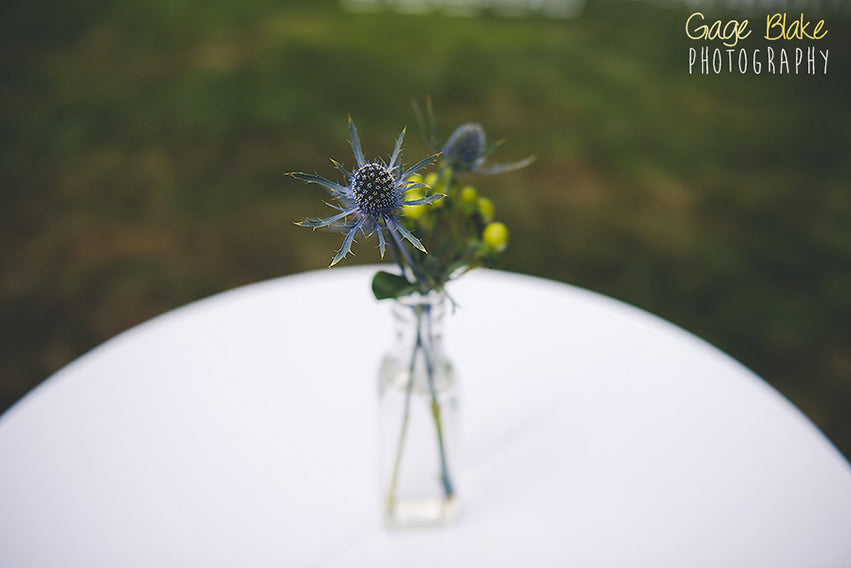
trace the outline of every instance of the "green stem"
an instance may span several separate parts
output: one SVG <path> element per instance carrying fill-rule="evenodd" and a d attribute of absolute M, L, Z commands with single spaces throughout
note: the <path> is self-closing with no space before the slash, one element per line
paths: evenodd
<path fill-rule="evenodd" d="M 413 260 L 404 244 L 394 228 L 388 225 L 387 227 L 391 237 L 390 244 L 396 248 L 400 255 L 397 259 L 404 275 L 404 267 L 401 261 L 402 256 L 405 259 L 423 290 L 427 289 L 428 285 L 427 281 Z"/>
<path fill-rule="evenodd" d="M 412 355 L 409 370 L 409 378 L 406 390 L 402 424 L 400 432 L 392 474 L 386 503 L 387 511 L 392 511 L 395 502 L 396 490 L 406 435 L 409 421 L 410 411 L 410 405 L 412 390 L 415 374 L 415 364 L 418 349 L 421 347 L 420 335 L 418 331 L 417 338 Z M 419 311 L 417 315 L 419 325 Z"/>
<path fill-rule="evenodd" d="M 425 345 L 421 344 L 426 364 L 428 384 L 432 400 L 431 406 L 437 434 L 441 464 L 441 480 L 446 498 L 451 499 L 454 495 L 454 489 L 448 473 L 448 469 L 440 416 L 440 407 L 437 397 L 434 381 L 434 374 L 433 363 L 430 353 L 426 350 Z M 428 325 L 427 336 L 431 338 L 431 313 L 429 309 L 427 324 Z"/>
<path fill-rule="evenodd" d="M 431 405 L 432 415 L 434 419 L 438 442 L 441 465 L 441 481 L 446 499 L 452 499 L 454 495 L 454 488 L 449 476 L 440 413 L 440 407 L 434 382 L 434 368 L 431 354 L 424 343 L 422 326 L 423 310 L 426 312 L 427 336 L 431 337 L 431 311 L 429 306 L 424 307 L 416 306 L 417 334 L 409 368 L 409 377 L 406 389 L 402 423 L 399 436 L 390 484 L 386 501 L 387 512 L 392 511 L 396 498 L 396 494 L 405 441 L 410 417 L 410 406 L 418 351 L 422 351 L 427 373 L 427 380 L 432 400 Z"/>

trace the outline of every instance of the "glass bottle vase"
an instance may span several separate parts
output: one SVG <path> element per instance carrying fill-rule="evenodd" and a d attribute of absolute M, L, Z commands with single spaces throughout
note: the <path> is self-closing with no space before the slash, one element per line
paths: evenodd
<path fill-rule="evenodd" d="M 455 473 L 458 445 L 458 388 L 453 369 L 443 350 L 442 331 L 447 302 L 444 293 L 432 292 L 425 295 L 416 293 L 395 301 L 393 306 L 394 342 L 382 361 L 379 376 L 380 480 L 384 523 L 390 528 L 403 528 L 444 525 L 452 521 L 457 513 L 456 479 Z"/>

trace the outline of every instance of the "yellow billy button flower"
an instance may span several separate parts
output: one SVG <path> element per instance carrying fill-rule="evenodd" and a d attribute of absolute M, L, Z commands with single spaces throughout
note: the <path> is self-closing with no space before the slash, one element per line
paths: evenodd
<path fill-rule="evenodd" d="M 508 229 L 503 223 L 497 222 L 491 222 L 485 228 L 482 237 L 484 243 L 488 248 L 497 252 L 501 252 L 506 249 L 508 242 Z"/>
<path fill-rule="evenodd" d="M 463 187 L 460 193 L 460 198 L 463 203 L 472 205 L 475 204 L 478 196 L 476 189 L 470 185 Z"/>
<path fill-rule="evenodd" d="M 425 176 L 425 178 L 421 181 L 427 185 L 434 188 L 438 180 L 438 176 L 436 172 L 431 172 Z"/>
<path fill-rule="evenodd" d="M 483 219 L 486 223 L 492 221 L 494 214 L 494 206 L 493 202 L 489 199 L 485 197 L 479 197 L 477 203 L 478 210 Z"/>

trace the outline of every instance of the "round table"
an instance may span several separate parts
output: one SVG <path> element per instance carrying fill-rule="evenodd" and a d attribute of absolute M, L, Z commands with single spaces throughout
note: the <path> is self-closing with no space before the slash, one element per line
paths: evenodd
<path fill-rule="evenodd" d="M 0 565 L 11 567 L 393 567 L 646 566 L 851 567 L 851 467 L 838 451 L 792 404 L 736 361 L 685 331 L 636 308 L 576 287 L 518 274 L 478 269 L 449 287 L 460 306 L 446 324 L 445 342 L 463 389 L 463 428 L 459 477 L 460 517 L 443 529 L 387 532 L 380 523 L 376 455 L 376 378 L 380 357 L 391 342 L 390 306 L 372 300 L 369 287 L 375 266 L 315 271 L 245 286 L 174 310 L 123 333 L 66 366 L 0 417 Z"/>

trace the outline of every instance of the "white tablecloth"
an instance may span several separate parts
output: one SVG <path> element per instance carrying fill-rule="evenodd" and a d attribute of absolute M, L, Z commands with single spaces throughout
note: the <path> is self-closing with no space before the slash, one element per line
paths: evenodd
<path fill-rule="evenodd" d="M 66 366 L 0 418 L 0 567 L 299 567 L 642 566 L 851 567 L 851 468 L 826 438 L 792 405 L 758 377 L 721 352 L 671 324 L 625 304 L 573 287 L 527 276 L 480 270 L 466 276 L 449 289 L 462 306 L 446 325 L 447 350 L 462 382 L 464 423 L 459 490 L 461 512 L 454 526 L 437 530 L 386 532 L 380 524 L 376 463 L 376 377 L 379 358 L 391 341 L 389 306 L 372 301 L 368 285 L 375 266 L 317 271 L 247 286 L 183 307 L 129 330 Z"/>

